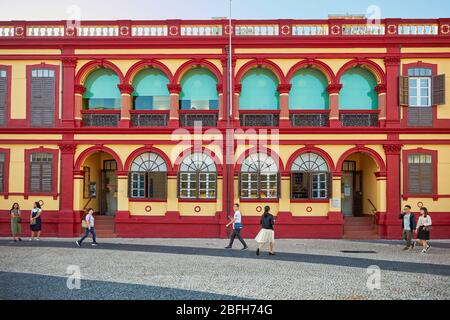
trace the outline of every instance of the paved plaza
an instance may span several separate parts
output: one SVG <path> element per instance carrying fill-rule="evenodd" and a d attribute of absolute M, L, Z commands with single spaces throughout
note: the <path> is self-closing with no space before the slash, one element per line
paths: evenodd
<path fill-rule="evenodd" d="M 256 245 L 253 240 L 249 240 L 250 251 L 240 251 L 241 245 L 237 242 L 232 250 L 222 249 L 228 242 L 223 239 L 100 239 L 99 247 L 91 247 L 91 241 L 87 239 L 82 248 L 77 247 L 72 239 L 45 238 L 31 243 L 28 239 L 15 243 L 3 237 L 0 241 L 0 299 L 226 299 L 450 299 L 450 241 L 431 241 L 432 247 L 427 254 L 421 254 L 419 249 L 402 252 L 403 242 L 396 241 L 302 240 L 276 240 L 276 256 L 269 256 L 265 250 L 258 258 L 255 254 Z M 68 287 L 78 283 L 68 276 L 78 269 L 81 276 L 80 289 Z M 377 276 L 376 268 L 367 270 L 368 266 L 379 266 L 380 276 L 373 283 L 371 276 Z"/>

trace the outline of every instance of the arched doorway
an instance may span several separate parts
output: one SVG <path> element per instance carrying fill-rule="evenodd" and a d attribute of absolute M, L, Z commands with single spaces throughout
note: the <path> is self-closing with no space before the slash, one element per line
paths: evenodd
<path fill-rule="evenodd" d="M 344 238 L 351 239 L 370 239 L 377 238 L 377 231 L 375 222 L 376 218 L 376 214 L 383 210 L 384 206 L 384 198 L 380 196 L 381 185 L 383 182 L 376 177 L 380 171 L 379 159 L 375 160 L 372 156 L 366 152 L 355 151 L 344 158 L 339 165 L 342 173 L 341 180 L 341 210 L 344 216 Z"/>

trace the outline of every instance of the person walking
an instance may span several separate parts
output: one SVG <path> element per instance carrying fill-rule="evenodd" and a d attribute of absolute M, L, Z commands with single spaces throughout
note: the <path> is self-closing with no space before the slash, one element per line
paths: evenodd
<path fill-rule="evenodd" d="M 419 210 L 421 215 L 418 220 L 417 227 L 416 226 L 417 237 L 421 243 L 423 247 L 422 253 L 426 253 L 430 248 L 431 247 L 428 242 L 430 239 L 430 232 L 432 224 L 431 216 L 429 214 L 427 208 L 423 207 Z"/>
<path fill-rule="evenodd" d="M 36 237 L 36 240 L 39 240 L 40 235 L 42 227 L 42 222 L 41 218 L 42 210 L 41 206 L 39 202 L 34 202 L 34 207 L 31 211 L 30 221 L 31 239 L 29 240 L 33 241 Z"/>
<path fill-rule="evenodd" d="M 21 241 L 23 240 L 20 238 L 21 232 L 21 215 L 20 208 L 18 203 L 14 203 L 10 211 L 11 219 L 11 231 L 13 239 L 14 242 Z"/>
<path fill-rule="evenodd" d="M 89 208 L 86 215 L 84 219 L 86 222 L 86 232 L 84 236 L 79 240 L 76 241 L 76 243 L 80 248 L 81 246 L 83 241 L 91 234 L 92 234 L 93 241 L 92 246 L 97 246 L 98 244 L 96 240 L 96 232 L 94 224 L 95 224 L 95 219 L 93 215 L 94 211 L 92 208 Z"/>
<path fill-rule="evenodd" d="M 266 243 L 269 243 L 269 255 L 276 255 L 273 251 L 274 243 L 275 239 L 274 238 L 274 216 L 270 213 L 270 209 L 269 205 L 264 207 L 264 212 L 260 219 L 261 229 L 255 239 L 258 244 L 258 247 L 255 254 L 259 256 L 261 250 Z"/>
<path fill-rule="evenodd" d="M 414 215 L 411 211 L 411 206 L 409 205 L 405 205 L 404 208 L 403 212 L 400 213 L 399 217 L 402 221 L 402 231 L 403 229 L 402 236 L 403 238 L 406 242 L 406 246 L 402 249 L 404 250 L 413 249 L 416 243 L 412 241 L 413 235 L 413 233 L 416 227 L 416 220 Z"/>
<path fill-rule="evenodd" d="M 234 211 L 234 217 L 226 226 L 228 229 L 229 225 L 233 224 L 233 231 L 231 235 L 229 245 L 224 248 L 229 249 L 231 249 L 236 236 L 242 244 L 243 246 L 244 247 L 240 250 L 247 250 L 248 248 L 247 244 L 241 236 L 240 232 L 243 227 L 242 222 L 242 217 L 239 208 L 239 204 L 235 203 L 233 207 Z"/>

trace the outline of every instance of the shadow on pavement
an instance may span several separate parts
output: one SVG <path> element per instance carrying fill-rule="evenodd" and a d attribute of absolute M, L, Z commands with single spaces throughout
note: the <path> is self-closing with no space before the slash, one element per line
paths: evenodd
<path fill-rule="evenodd" d="M 79 250 L 111 250 L 143 252 L 169 254 L 194 255 L 216 257 L 225 257 L 266 260 L 296 262 L 338 266 L 360 268 L 366 268 L 372 265 L 376 265 L 383 270 L 391 271 L 450 276 L 450 265 L 410 262 L 405 262 L 363 258 L 310 254 L 278 252 L 275 256 L 269 256 L 264 251 L 258 258 L 253 251 L 230 250 L 219 248 L 210 248 L 156 245 L 132 244 L 108 243 L 101 243 L 96 247 L 91 247 L 89 243 L 84 244 L 84 248 L 78 248 L 74 242 L 60 241 L 48 241 L 12 243 L 6 240 L 0 240 L 0 246 L 7 247 L 31 247 L 54 248 L 71 248 Z M 419 254 L 419 251 L 415 253 Z"/>

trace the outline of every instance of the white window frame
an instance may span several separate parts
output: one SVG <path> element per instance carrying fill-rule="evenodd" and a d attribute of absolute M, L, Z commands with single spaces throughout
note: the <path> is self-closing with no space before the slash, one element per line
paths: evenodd
<path fill-rule="evenodd" d="M 431 107 L 431 95 L 432 93 L 431 88 L 432 78 L 430 77 L 417 77 L 413 76 L 415 77 L 409 77 L 409 100 L 408 102 L 410 107 Z M 421 93 L 421 89 L 424 89 L 421 85 L 422 80 L 426 80 L 428 84 L 427 88 L 428 95 L 427 104 L 423 106 L 421 102 L 423 97 Z M 416 97 L 415 95 L 417 103 L 412 105 L 411 100 L 412 102 L 411 88 L 413 87 L 411 84 L 413 80 L 415 80 L 417 84 L 416 89 Z"/>

